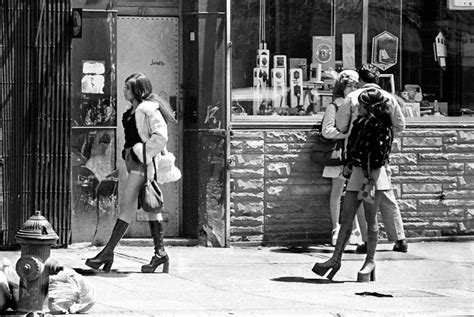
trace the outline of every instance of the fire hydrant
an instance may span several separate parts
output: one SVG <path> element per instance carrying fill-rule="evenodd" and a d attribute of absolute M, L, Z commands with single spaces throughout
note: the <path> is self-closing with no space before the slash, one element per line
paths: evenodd
<path fill-rule="evenodd" d="M 17 241 L 21 246 L 21 256 L 16 265 L 16 270 L 20 278 L 19 293 L 19 301 L 17 304 L 17 311 L 26 313 L 33 312 L 49 312 L 48 303 L 49 276 L 51 268 L 52 262 L 47 261 L 50 256 L 51 247 L 59 238 L 46 218 L 42 216 L 40 211 L 36 211 L 34 216 L 32 216 L 25 222 L 20 230 L 16 233 L 15 237 Z"/>

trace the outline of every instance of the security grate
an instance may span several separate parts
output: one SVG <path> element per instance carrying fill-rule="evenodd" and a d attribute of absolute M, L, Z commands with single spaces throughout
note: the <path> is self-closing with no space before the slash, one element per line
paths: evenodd
<path fill-rule="evenodd" d="M 4 245 L 16 245 L 14 236 L 18 229 L 36 210 L 40 210 L 52 225 L 59 237 L 58 243 L 62 245 L 67 244 L 70 231 L 70 185 L 69 181 L 70 159 L 69 146 L 70 142 L 71 66 L 71 34 L 69 27 L 71 12 L 69 0 L 2 0 L 3 13 L 2 42 L 4 49 L 2 56 L 1 88 L 2 110 L 1 117 L 3 140 L 2 148 L 4 161 L 3 186 L 3 211 L 2 224 Z"/>

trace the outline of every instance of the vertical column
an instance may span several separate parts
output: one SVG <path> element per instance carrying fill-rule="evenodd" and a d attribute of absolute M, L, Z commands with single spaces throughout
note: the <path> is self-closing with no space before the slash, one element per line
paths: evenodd
<path fill-rule="evenodd" d="M 184 90 L 184 146 L 185 150 L 183 160 L 184 171 L 183 206 L 183 235 L 198 237 L 201 245 L 216 246 L 224 246 L 226 242 L 226 189 L 226 107 L 225 80 L 226 69 L 225 2 L 212 0 L 197 0 L 193 4 L 187 3 L 183 8 L 183 55 L 184 59 L 183 68 L 184 77 L 183 82 Z"/>

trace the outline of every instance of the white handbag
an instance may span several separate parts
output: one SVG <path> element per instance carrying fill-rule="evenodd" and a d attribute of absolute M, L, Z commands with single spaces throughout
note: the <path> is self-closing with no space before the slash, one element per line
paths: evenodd
<path fill-rule="evenodd" d="M 162 184 L 176 181 L 180 179 L 182 175 L 178 167 L 176 167 L 175 162 L 176 159 L 173 153 L 170 152 L 165 149 L 155 158 L 156 174 L 156 179 L 158 183 Z"/>

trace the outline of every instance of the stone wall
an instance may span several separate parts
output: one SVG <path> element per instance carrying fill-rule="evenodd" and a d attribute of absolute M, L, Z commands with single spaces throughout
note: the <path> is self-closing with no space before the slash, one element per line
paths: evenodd
<path fill-rule="evenodd" d="M 329 209 L 330 180 L 321 177 L 322 168 L 309 160 L 310 150 L 316 133 L 314 129 L 290 129 L 286 130 L 232 130 L 231 147 L 231 192 L 230 243 L 249 242 L 271 245 L 299 245 L 330 242 L 331 223 Z M 404 222 L 407 237 L 428 237 L 464 234 L 472 229 L 471 221 L 474 208 L 474 129 L 424 128 L 413 127 L 406 130 L 394 142 L 391 158 L 391 166 L 393 173 L 393 188 L 398 199 Z M 381 222 L 381 237 L 385 236 Z"/>

